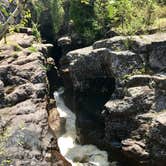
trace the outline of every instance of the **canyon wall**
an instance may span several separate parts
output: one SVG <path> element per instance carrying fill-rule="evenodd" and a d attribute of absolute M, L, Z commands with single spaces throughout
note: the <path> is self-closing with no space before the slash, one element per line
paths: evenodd
<path fill-rule="evenodd" d="M 63 77 L 66 90 L 66 100 L 69 106 L 76 112 L 77 118 L 77 129 L 82 143 L 94 143 L 110 152 L 110 159 L 114 151 L 118 153 L 117 160 L 121 156 L 128 164 L 151 165 L 164 166 L 166 163 L 166 148 L 165 144 L 166 138 L 166 80 L 166 33 L 159 33 L 158 34 L 150 35 L 126 37 L 120 36 L 95 42 L 92 46 L 70 52 L 61 58 L 61 72 Z"/>
<path fill-rule="evenodd" d="M 53 46 L 50 44 L 42 44 L 37 42 L 34 36 L 31 35 L 31 30 L 24 28 L 24 33 L 15 33 L 7 37 L 7 44 L 0 40 L 0 163 L 3 165 L 12 165 L 16 166 L 25 165 L 29 166 L 32 165 L 36 166 L 57 165 L 59 164 L 64 165 L 70 165 L 60 154 L 57 144 L 56 133 L 60 124 L 59 116 L 55 105 L 55 101 L 49 100 L 49 86 L 47 78 L 48 57 L 49 49 Z"/>

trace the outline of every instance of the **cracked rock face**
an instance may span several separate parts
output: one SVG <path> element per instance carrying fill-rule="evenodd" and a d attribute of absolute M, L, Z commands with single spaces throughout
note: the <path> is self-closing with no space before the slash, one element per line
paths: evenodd
<path fill-rule="evenodd" d="M 166 130 L 165 126 L 166 114 L 165 115 L 166 107 L 166 93 L 165 84 L 166 78 L 165 63 L 165 53 L 166 51 L 165 38 L 160 38 L 161 41 L 156 41 L 154 35 L 153 36 L 154 38 L 149 39 L 148 44 L 144 44 L 144 48 L 147 48 L 141 56 L 148 57 L 147 61 L 143 61 L 146 67 L 151 70 L 151 75 L 147 72 L 141 75 L 136 73 L 129 73 L 127 80 L 123 78 L 119 80 L 123 93 L 122 97 L 118 97 L 116 94 L 120 90 L 115 91 L 114 98 L 110 100 L 105 104 L 103 114 L 105 118 L 105 136 L 104 138 L 107 149 L 111 148 L 118 149 L 123 154 L 125 159 L 131 162 L 131 164 L 146 165 L 164 166 L 166 163 L 166 148 L 165 144 L 166 134 L 165 136 Z M 151 35 L 148 37 L 152 37 Z M 115 146 L 115 142 L 117 146 Z M 156 36 L 157 39 L 157 33 Z"/>
<path fill-rule="evenodd" d="M 165 136 L 166 130 L 165 126 L 166 96 L 166 72 L 165 68 L 166 38 L 166 32 L 157 34 L 141 36 L 125 37 L 120 36 L 95 42 L 93 46 L 69 52 L 66 56 L 62 57 L 61 62 L 61 70 L 64 80 L 66 89 L 73 89 L 70 96 L 74 96 L 74 102 L 72 102 L 77 113 L 77 127 L 82 129 L 85 140 L 86 138 L 94 140 L 90 143 L 94 143 L 103 147 L 111 152 L 112 149 L 118 150 L 118 155 L 121 154 L 128 163 L 142 165 L 149 165 L 162 166 L 166 165 L 166 155 Z M 97 97 L 99 94 L 101 102 L 104 95 L 108 96 L 100 103 Z M 88 131 L 92 125 L 93 130 Z M 95 109 L 95 104 L 100 106 Z M 108 81 L 109 78 L 113 81 Z"/>
<path fill-rule="evenodd" d="M 8 44 L 4 44 L 1 40 L 0 45 L 0 163 L 7 165 L 11 165 L 18 166 L 22 165 L 33 166 L 38 166 L 55 165 L 60 161 L 65 164 L 65 163 L 70 164 L 65 161 L 63 157 L 59 154 L 56 143 L 53 143 L 55 139 L 51 134 L 49 130 L 48 121 L 48 102 L 47 98 L 48 90 L 48 85 L 46 71 L 44 66 L 46 62 L 47 49 L 50 45 L 39 44 L 35 41 L 34 37 L 26 34 L 13 34 L 7 38 Z M 52 153 L 51 148 L 53 148 Z"/>

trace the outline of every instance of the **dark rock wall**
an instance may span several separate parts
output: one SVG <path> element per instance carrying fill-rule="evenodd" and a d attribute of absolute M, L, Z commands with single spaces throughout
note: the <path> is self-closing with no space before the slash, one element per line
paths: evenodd
<path fill-rule="evenodd" d="M 81 143 L 94 143 L 106 149 L 110 152 L 110 159 L 113 154 L 113 150 L 119 153 L 116 159 L 123 158 L 128 164 L 165 166 L 166 162 L 165 132 L 166 118 L 165 112 L 166 108 L 166 98 L 165 93 L 166 81 L 165 72 L 166 63 L 165 59 L 166 47 L 165 41 L 166 37 L 166 33 L 160 33 L 158 34 L 141 36 L 125 37 L 115 37 L 95 42 L 93 46 L 69 52 L 67 55 L 62 57 L 61 62 L 61 71 L 64 81 L 64 85 L 66 89 L 66 100 L 68 103 L 76 113 L 77 117 L 77 125 L 78 131 L 81 136 Z"/>

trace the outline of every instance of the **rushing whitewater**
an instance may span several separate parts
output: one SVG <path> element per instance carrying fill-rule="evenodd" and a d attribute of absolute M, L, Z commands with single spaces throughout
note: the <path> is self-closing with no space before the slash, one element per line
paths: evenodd
<path fill-rule="evenodd" d="M 62 155 L 74 166 L 109 166 L 108 157 L 106 152 L 104 151 L 99 150 L 96 146 L 92 145 L 80 145 L 76 143 L 76 139 L 77 137 L 76 132 L 76 128 L 75 124 L 76 118 L 75 114 L 65 105 L 62 96 L 61 98 L 61 93 L 62 95 L 64 91 L 63 88 L 60 88 L 59 90 L 54 93 L 55 101 L 56 99 L 57 109 L 61 118 L 65 118 L 66 121 L 65 126 L 65 133 L 61 133 L 58 137 L 58 145 L 60 149 Z"/>

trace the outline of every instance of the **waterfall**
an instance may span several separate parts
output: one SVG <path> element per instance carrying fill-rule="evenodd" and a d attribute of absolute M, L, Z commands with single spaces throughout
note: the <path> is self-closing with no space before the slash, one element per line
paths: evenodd
<path fill-rule="evenodd" d="M 61 95 L 63 94 L 64 90 L 63 88 L 60 88 L 58 91 L 54 92 L 54 96 L 56 101 L 57 107 L 57 109 L 60 115 L 60 117 L 65 119 L 66 120 L 65 127 L 65 132 L 61 133 L 58 137 L 58 145 L 61 153 L 72 165 L 73 166 L 109 166 L 108 157 L 106 152 L 104 151 L 99 150 L 96 146 L 92 145 L 80 145 L 76 142 L 77 136 L 76 132 L 76 128 L 75 124 L 76 118 L 75 114 L 66 106 L 63 99 Z"/>

